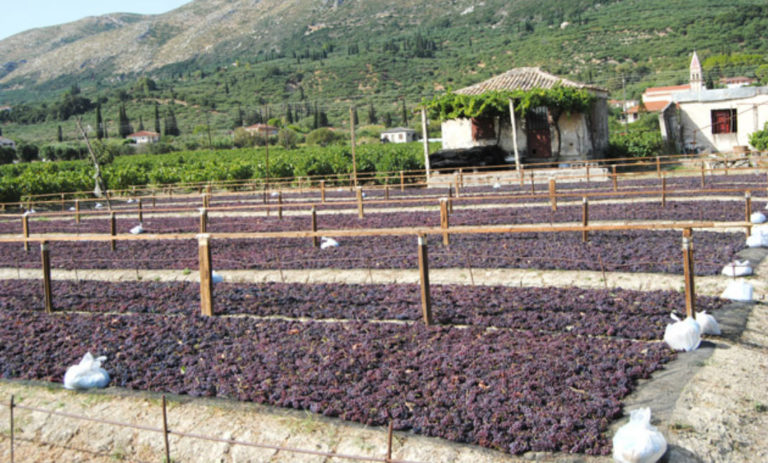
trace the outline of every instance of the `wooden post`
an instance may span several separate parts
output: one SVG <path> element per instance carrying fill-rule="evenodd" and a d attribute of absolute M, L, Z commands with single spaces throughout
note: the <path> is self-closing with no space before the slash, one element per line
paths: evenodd
<path fill-rule="evenodd" d="M 76 199 L 75 202 L 75 219 L 76 223 L 80 224 L 80 204 L 79 200 Z"/>
<path fill-rule="evenodd" d="M 425 325 L 430 326 L 433 322 L 431 308 L 431 300 L 429 282 L 428 254 L 427 245 L 427 237 L 421 234 L 418 238 L 418 258 L 420 278 L 421 296 L 422 314 Z"/>
<path fill-rule="evenodd" d="M 326 198 L 324 197 L 326 196 L 325 191 L 325 180 L 321 180 L 320 183 L 320 189 L 321 199 L 321 203 L 325 203 Z"/>
<path fill-rule="evenodd" d="M 282 193 L 280 190 L 278 193 L 278 218 L 281 220 L 283 218 L 282 197 Z"/>
<path fill-rule="evenodd" d="M 65 194 L 63 193 L 61 193 L 60 198 L 60 207 L 61 211 L 65 211 Z"/>
<path fill-rule="evenodd" d="M 701 161 L 700 165 L 701 167 L 701 187 L 702 189 L 705 188 L 705 168 L 704 161 Z"/>
<path fill-rule="evenodd" d="M 202 207 L 207 209 L 209 206 L 209 198 L 207 194 L 203 193 L 202 196 Z"/>
<path fill-rule="evenodd" d="M 24 245 L 24 250 L 28 252 L 29 250 L 29 241 L 28 243 L 29 235 L 29 215 L 26 211 L 22 216 L 22 225 L 24 240 L 25 238 Z"/>
<path fill-rule="evenodd" d="M 11 394 L 10 403 L 10 446 L 10 462 L 14 463 L 14 440 L 15 434 L 14 427 L 15 425 L 14 420 L 15 396 Z"/>
<path fill-rule="evenodd" d="M 393 429 L 393 421 L 390 419 L 388 426 L 387 448 L 387 452 L 385 460 L 386 462 L 390 462 L 392 457 L 392 451 Z M 11 401 L 12 399 L 13 401 L 13 395 L 12 397 Z"/>
<path fill-rule="evenodd" d="M 534 173 L 532 172 L 530 173 L 531 191 L 531 195 L 533 195 L 535 194 L 535 190 Z"/>
<path fill-rule="evenodd" d="M 751 223 L 752 206 L 751 201 L 751 192 L 746 190 L 745 195 L 745 221 L 749 224 Z M 748 238 L 751 234 L 751 225 L 747 225 L 746 230 L 745 231 Z"/>
<path fill-rule="evenodd" d="M 167 412 L 166 397 L 163 393 L 162 398 L 162 407 L 163 429 L 164 438 L 165 458 L 165 462 L 169 463 L 171 462 L 169 440 L 168 436 L 169 434 L 167 419 Z"/>
<path fill-rule="evenodd" d="M 352 153 L 353 175 L 353 186 L 356 187 L 358 186 L 357 172 L 356 155 L 356 140 L 355 135 L 354 106 L 350 106 L 349 110 L 350 124 L 351 151 Z"/>
<path fill-rule="evenodd" d="M 587 227 L 589 222 L 588 199 L 585 195 L 583 198 L 582 219 L 582 226 Z M 588 238 L 588 231 L 583 229 L 582 234 L 582 241 L 586 243 L 589 239 Z"/>
<path fill-rule="evenodd" d="M 612 167 L 613 192 L 616 192 L 618 188 L 617 180 L 617 176 L 616 167 L 614 164 Z"/>
<path fill-rule="evenodd" d="M 114 211 L 110 211 L 110 232 L 111 236 L 116 236 L 116 215 Z M 112 239 L 111 242 L 111 250 L 114 251 L 116 250 L 116 240 Z"/>
<path fill-rule="evenodd" d="M 317 232 L 317 222 L 316 207 L 312 205 L 311 212 L 311 231 L 313 232 Z M 313 236 L 312 239 L 313 247 L 317 248 L 318 246 L 319 248 L 319 240 L 317 236 Z"/>
<path fill-rule="evenodd" d="M 657 175 L 660 179 L 661 177 L 661 167 L 660 156 L 656 156 L 656 165 Z"/>
<path fill-rule="evenodd" d="M 51 282 L 50 259 L 50 253 L 48 241 L 41 241 L 40 245 L 43 275 L 44 305 L 44 309 L 46 313 L 52 313 L 52 299 Z"/>
<path fill-rule="evenodd" d="M 459 198 L 461 194 L 461 180 L 460 182 L 461 173 L 459 173 L 455 178 L 455 184 L 456 198 Z"/>
<path fill-rule="evenodd" d="M 586 179 L 588 185 L 590 182 L 590 165 L 588 162 L 586 165 Z"/>
<path fill-rule="evenodd" d="M 661 179 L 661 207 L 665 209 L 666 203 L 666 176 L 662 176 Z"/>
<path fill-rule="evenodd" d="M 463 188 L 464 184 L 463 183 L 463 168 L 460 168 L 459 171 L 459 186 Z M 458 195 L 457 196 L 458 198 Z"/>
<path fill-rule="evenodd" d="M 400 171 L 400 188 L 401 192 L 404 192 L 404 172 L 402 171 Z"/>
<path fill-rule="evenodd" d="M 449 184 L 448 193 L 448 211 L 453 214 L 453 199 L 452 188 L 452 184 Z"/>
<path fill-rule="evenodd" d="M 385 186 L 385 200 L 389 201 L 388 200 L 390 199 L 389 194 L 389 187 L 387 183 Z"/>
<path fill-rule="evenodd" d="M 682 244 L 685 286 L 686 317 L 693 317 L 695 313 L 695 297 L 694 274 L 693 248 L 692 239 L 692 229 L 687 228 L 683 230 Z"/>
<path fill-rule="evenodd" d="M 206 234 L 198 234 L 199 254 L 200 284 L 201 310 L 201 316 L 213 316 L 213 306 L 212 295 L 213 291 L 212 280 L 211 255 L 210 248 L 210 235 Z"/>
<path fill-rule="evenodd" d="M 549 194 L 552 210 L 553 211 L 557 211 L 556 185 L 556 181 L 555 178 L 550 178 L 549 181 Z"/>
<path fill-rule="evenodd" d="M 199 233 L 202 234 L 207 233 L 207 226 L 208 218 L 207 209 L 205 208 L 201 208 L 200 210 L 199 227 Z"/>
<path fill-rule="evenodd" d="M 156 197 L 154 193 L 153 193 L 151 197 L 152 201 L 152 207 L 155 208 L 156 206 Z"/>
<path fill-rule="evenodd" d="M 448 198 L 440 198 L 440 225 L 443 230 L 443 245 L 446 246 L 450 245 L 448 229 L 449 227 L 448 205 Z"/>
<path fill-rule="evenodd" d="M 142 200 L 140 197 L 137 201 L 137 208 L 138 220 L 141 224 L 143 221 L 143 209 Z"/>
<path fill-rule="evenodd" d="M 356 196 L 358 208 L 358 216 L 360 219 L 364 218 L 363 199 L 363 194 L 362 187 L 357 187 L 356 190 Z"/>

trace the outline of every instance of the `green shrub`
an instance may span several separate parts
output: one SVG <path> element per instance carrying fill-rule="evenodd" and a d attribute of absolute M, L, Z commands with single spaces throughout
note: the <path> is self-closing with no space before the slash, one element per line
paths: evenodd
<path fill-rule="evenodd" d="M 339 142 L 345 138 L 343 135 L 339 134 L 328 128 L 318 128 L 309 133 L 306 138 L 306 142 L 308 145 L 327 146 L 331 144 Z"/>
<path fill-rule="evenodd" d="M 756 149 L 760 151 L 764 151 L 768 150 L 768 122 L 764 126 L 763 130 L 757 131 L 751 134 L 749 138 L 749 143 Z"/>

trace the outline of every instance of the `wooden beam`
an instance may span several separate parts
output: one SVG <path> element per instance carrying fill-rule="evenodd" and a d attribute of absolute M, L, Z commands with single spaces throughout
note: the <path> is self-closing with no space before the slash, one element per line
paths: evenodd
<path fill-rule="evenodd" d="M 422 316 L 424 322 L 427 326 L 431 325 L 433 322 L 431 307 L 431 300 L 429 278 L 428 251 L 427 246 L 427 237 L 421 234 L 418 238 L 418 257 L 420 281 Z"/>
<path fill-rule="evenodd" d="M 43 275 L 44 308 L 46 313 L 52 313 L 52 299 L 51 280 L 50 257 L 49 245 L 47 241 L 41 241 L 40 245 Z"/>
<path fill-rule="evenodd" d="M 206 316 L 213 316 L 213 302 L 212 298 L 213 292 L 211 260 L 210 243 L 210 235 L 206 234 L 198 234 L 199 256 L 200 282 L 201 310 L 201 315 Z"/>
<path fill-rule="evenodd" d="M 584 195 L 582 202 L 582 226 L 586 228 L 582 232 L 582 241 L 586 243 L 589 241 L 587 228 L 589 224 L 588 198 Z"/>

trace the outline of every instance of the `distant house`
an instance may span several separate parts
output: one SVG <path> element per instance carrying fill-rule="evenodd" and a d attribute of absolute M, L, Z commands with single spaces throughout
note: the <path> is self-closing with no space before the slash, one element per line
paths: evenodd
<path fill-rule="evenodd" d="M 132 133 L 125 138 L 133 140 L 134 143 L 139 144 L 155 143 L 159 142 L 160 138 L 160 134 L 155 132 L 149 131 L 138 131 L 140 132 Z"/>
<path fill-rule="evenodd" d="M 0 136 L 0 147 L 9 147 L 15 150 L 16 148 L 15 142 L 11 139 Z"/>
<path fill-rule="evenodd" d="M 516 68 L 482 82 L 456 91 L 456 94 L 479 95 L 490 91 L 548 89 L 560 86 L 584 89 L 595 95 L 596 101 L 586 113 L 561 114 L 558 121 L 560 141 L 550 112 L 547 107 L 532 108 L 523 120 L 515 118 L 518 151 L 525 162 L 550 161 L 561 161 L 585 159 L 605 154 L 609 142 L 607 90 L 562 78 L 533 67 Z M 443 150 L 465 149 L 496 146 L 508 154 L 507 160 L 512 161 L 514 147 L 510 117 L 487 119 L 472 119 L 462 118 L 443 121 L 442 128 Z"/>
<path fill-rule="evenodd" d="M 660 123 L 662 138 L 678 151 L 698 153 L 731 152 L 749 144 L 749 136 L 754 132 L 762 129 L 768 120 L 768 87 L 749 87 L 739 86 L 730 88 L 708 89 L 704 86 L 703 74 L 696 54 L 694 51 L 690 69 L 690 82 L 683 91 L 674 92 L 670 97 L 669 103 L 661 110 Z"/>
<path fill-rule="evenodd" d="M 734 77 L 726 77 L 720 78 L 719 83 L 727 88 L 736 88 L 753 85 L 757 83 L 757 79 L 743 76 L 738 76 Z"/>
<path fill-rule="evenodd" d="M 264 136 L 277 136 L 279 129 L 276 127 L 265 124 L 260 123 L 249 126 L 243 128 L 249 133 Z"/>
<path fill-rule="evenodd" d="M 397 127 L 381 132 L 380 136 L 381 142 L 404 143 L 416 141 L 418 139 L 416 131 L 412 129 L 408 128 Z"/>

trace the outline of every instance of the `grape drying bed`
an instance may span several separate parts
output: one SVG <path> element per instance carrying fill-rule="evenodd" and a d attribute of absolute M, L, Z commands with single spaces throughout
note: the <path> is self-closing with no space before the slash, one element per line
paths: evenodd
<path fill-rule="evenodd" d="M 215 285 L 215 300 L 219 313 L 239 316 L 202 318 L 195 315 L 196 285 L 184 283 L 151 283 L 57 282 L 53 288 L 59 305 L 93 313 L 56 312 L 52 315 L 26 310 L 40 302 L 28 296 L 35 282 L 7 281 L 3 283 L 0 310 L 0 361 L 3 377 L 60 382 L 66 365 L 74 363 L 88 349 L 108 356 L 114 385 L 143 390 L 166 391 L 197 396 L 217 396 L 301 409 L 371 425 L 384 425 L 392 418 L 395 428 L 516 453 L 532 450 L 606 454 L 610 449 L 606 426 L 621 415 L 621 402 L 639 378 L 646 378 L 675 356 L 663 344 L 635 339 L 659 337 L 669 310 L 683 311 L 683 296 L 677 293 L 565 289 L 434 287 L 435 315 L 441 326 L 425 327 L 420 323 L 380 322 L 389 319 L 411 320 L 418 319 L 418 287 L 413 285 Z M 266 319 L 268 315 L 347 319 L 321 322 Z M 704 297 L 702 307 L 716 311 L 722 302 Z M 475 325 L 464 329 L 452 323 Z"/>

